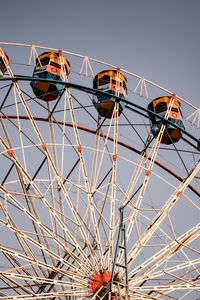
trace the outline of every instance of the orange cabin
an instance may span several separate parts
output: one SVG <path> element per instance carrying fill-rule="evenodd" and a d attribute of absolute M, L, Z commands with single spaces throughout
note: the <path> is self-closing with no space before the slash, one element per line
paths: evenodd
<path fill-rule="evenodd" d="M 39 56 L 36 60 L 36 65 L 33 74 L 35 80 L 31 82 L 31 86 L 36 97 L 40 99 L 45 101 L 49 101 L 56 100 L 62 93 L 65 87 L 61 84 L 57 83 L 54 83 L 50 81 L 41 81 L 38 79 L 50 79 L 58 81 L 66 82 L 67 79 L 70 72 L 70 65 L 67 59 L 61 53 L 49 52 L 45 52 Z"/>
<path fill-rule="evenodd" d="M 180 129 L 184 129 L 182 118 L 181 106 L 179 102 L 175 97 L 173 100 L 173 104 L 171 109 L 168 113 L 168 120 L 177 125 L 177 126 L 181 128 L 179 129 L 168 123 L 165 124 L 165 128 L 163 136 L 161 140 L 161 143 L 166 144 L 171 144 L 177 142 L 182 137 L 182 133 Z M 164 118 L 165 118 L 168 107 L 172 97 L 166 96 L 163 97 L 160 97 L 153 100 L 148 106 L 148 110 L 152 111 L 158 115 Z M 159 117 L 157 117 L 149 112 L 149 116 L 151 123 L 151 130 L 154 136 L 157 136 L 160 130 L 161 126 L 163 122 Z"/>
<path fill-rule="evenodd" d="M 8 56 L 5 52 L 5 51 L 1 49 L 2 53 L 0 51 L 0 77 L 2 77 L 6 71 L 7 70 L 7 66 L 5 65 L 9 65 L 10 61 L 9 63 L 9 58 Z"/>
<path fill-rule="evenodd" d="M 111 96 L 114 95 L 122 98 L 126 100 L 128 99 L 127 94 L 127 80 L 125 76 L 121 73 L 119 69 L 115 70 L 106 70 L 101 72 L 96 75 L 93 81 L 93 88 L 110 94 L 111 95 L 105 95 L 98 93 L 100 94 L 95 95 L 93 99 L 93 103 L 100 115 L 106 118 L 111 118 L 113 111 L 116 98 Z M 119 102 L 119 115 L 120 115 L 126 105 L 123 101 L 123 100 Z"/>

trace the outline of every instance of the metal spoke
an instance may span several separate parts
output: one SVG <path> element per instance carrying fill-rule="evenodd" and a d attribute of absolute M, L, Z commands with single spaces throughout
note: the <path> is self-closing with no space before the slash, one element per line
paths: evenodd
<path fill-rule="evenodd" d="M 6 52 L 0 48 L 1 66 L 5 65 L 5 73 L 0 79 L 0 162 L 1 166 L 0 179 L 0 299 L 24 299 L 109 300 L 113 298 L 122 300 L 147 299 L 157 300 L 166 299 L 175 300 L 198 299 L 200 287 L 200 252 L 199 248 L 200 232 L 199 218 L 200 214 L 199 193 L 200 180 L 199 171 L 200 167 L 198 130 L 199 124 L 199 109 L 193 104 L 145 78 L 107 63 L 82 55 L 41 46 L 9 43 L 0 43 Z M 59 79 L 34 77 L 38 64 L 42 67 L 44 63 L 40 59 L 45 52 L 53 52 L 58 57 L 59 72 L 64 76 Z M 155 96 L 160 97 L 164 92 L 169 102 L 162 116 L 147 109 L 149 101 L 153 100 Z M 105 74 L 108 67 L 115 76 L 111 78 L 106 87 L 99 85 L 98 89 L 91 87 L 92 80 L 95 87 L 95 74 Z M 17 63 L 13 62 L 8 49 L 14 46 L 29 50 L 29 56 L 23 55 L 25 61 Z M 177 99 L 181 104 L 181 112 L 186 119 L 181 116 L 184 127 L 180 128 L 171 118 L 174 103 Z M 57 97 L 49 101 L 49 90 L 42 91 L 42 99 L 33 88 L 34 82 L 38 82 L 44 90 L 48 85 L 55 93 L 55 86 L 59 88 Z M 33 71 L 32 61 L 36 66 L 33 75 L 15 75 L 13 71 L 28 66 Z M 180 130 L 180 139 L 176 142 L 167 128 Z M 154 133 L 150 115 L 154 116 L 160 126 L 158 132 Z M 119 76 L 124 76 L 127 80 L 124 87 Z M 107 92 L 112 84 L 116 87 L 113 93 Z M 69 60 L 69 70 L 66 69 L 65 60 Z M 107 81 L 103 78 L 102 85 Z M 191 124 L 188 128 L 187 119 Z M 167 143 L 164 139 L 168 135 Z"/>

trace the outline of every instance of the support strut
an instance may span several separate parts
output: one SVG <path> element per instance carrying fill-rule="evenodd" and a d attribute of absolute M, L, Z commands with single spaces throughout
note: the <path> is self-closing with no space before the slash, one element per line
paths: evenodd
<path fill-rule="evenodd" d="M 110 285 L 110 292 L 112 292 L 113 286 L 114 284 L 117 285 L 124 287 L 125 287 L 127 296 L 128 294 L 128 270 L 127 257 L 126 238 L 126 229 L 123 218 L 124 218 L 124 208 L 122 205 L 119 209 L 120 217 L 120 221 L 118 235 L 116 247 L 115 252 L 113 265 L 112 269 Z M 115 280 L 115 275 L 119 272 L 116 272 L 116 268 L 119 269 L 123 269 L 123 270 L 125 273 L 125 282 L 123 283 Z M 118 259 L 120 252 L 122 253 L 124 257 L 124 261 L 119 263 L 118 260 Z"/>

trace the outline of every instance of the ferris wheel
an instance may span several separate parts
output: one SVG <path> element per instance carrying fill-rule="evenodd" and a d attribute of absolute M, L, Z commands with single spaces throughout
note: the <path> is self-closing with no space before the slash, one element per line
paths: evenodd
<path fill-rule="evenodd" d="M 11 43 L 0 43 L 0 166 L 0 299 L 59 299 L 76 300 L 91 299 L 95 300 L 128 299 L 200 299 L 200 180 L 199 139 L 200 109 L 185 99 L 145 78 L 96 59 L 62 50 L 39 46 Z"/>

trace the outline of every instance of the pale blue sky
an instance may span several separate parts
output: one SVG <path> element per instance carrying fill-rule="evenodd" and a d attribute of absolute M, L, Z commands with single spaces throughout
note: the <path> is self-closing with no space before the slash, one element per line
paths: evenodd
<path fill-rule="evenodd" d="M 1 17 L 0 42 L 12 42 L 38 45 L 65 50 L 101 60 L 144 77 L 162 86 L 199 107 L 200 65 L 200 36 L 199 32 L 200 26 L 200 0 L 103 0 L 99 1 L 93 0 L 6 0 L 1 2 Z M 199 210 L 184 199 L 170 215 L 177 235 L 187 230 L 199 221 Z M 148 207 L 160 207 L 172 191 L 172 187 L 167 186 L 159 179 L 160 186 L 158 186 L 158 178 L 154 176 L 150 188 L 146 193 L 148 201 L 143 202 Z M 158 156 L 158 160 L 165 161 L 174 169 L 180 170 L 181 177 L 186 172 L 174 150 L 170 157 L 166 149 L 163 156 Z M 124 163 L 120 175 L 124 182 L 130 177 L 129 173 L 132 172 L 132 165 Z M 171 183 L 179 185 L 175 179 L 167 175 L 163 170 L 159 169 L 159 175 Z M 126 135 L 120 137 L 127 143 L 138 146 L 134 139 L 135 133 L 134 137 Z M 133 153 L 119 147 L 128 161 L 132 159 Z M 187 151 L 181 154 L 189 170 L 191 161 L 187 161 Z M 67 159 L 65 174 L 68 174 L 72 167 Z M 45 135 L 46 126 L 39 125 L 41 133 Z M 35 165 L 27 159 L 29 166 L 32 175 L 32 166 L 36 169 Z M 46 176 L 44 167 L 40 173 L 41 178 Z M 194 216 L 185 222 L 185 218 L 187 214 Z M 14 130 L 10 135 L 15 139 Z M 166 190 L 158 191 L 165 185 Z M 79 122 L 84 122 L 82 114 Z M 29 135 L 36 133 L 31 129 Z M 84 141 L 85 135 L 81 133 L 81 137 Z M 32 227 L 31 219 L 27 218 L 29 223 Z M 41 108 L 37 105 L 34 112 Z M 186 124 L 186 129 L 193 126 Z M 31 150 L 33 155 L 37 155 L 35 151 Z M 9 54 L 12 61 L 15 57 Z M 91 138 L 91 149 L 94 144 Z M 16 47 L 16 51 L 20 51 L 20 47 Z M 88 158 L 88 168 L 90 173 L 90 167 Z M 60 134 L 57 139 L 59 145 Z M 28 125 L 25 131 L 29 132 Z M 122 175 L 127 171 L 126 177 Z M 44 216 L 40 213 L 42 221 Z M 90 145 L 87 140 L 88 150 Z M 182 147 L 180 142 L 177 147 Z M 153 170 L 158 170 L 156 165 Z M 147 138 L 147 130 L 144 134 Z M 48 133 L 45 137 L 48 141 Z M 151 254 L 145 254 L 147 258 Z M 192 157 L 192 167 L 194 157 Z M 197 138 L 200 138 L 199 132 Z M 29 153 L 27 149 L 27 158 Z M 85 118 L 89 116 L 85 114 Z"/>
<path fill-rule="evenodd" d="M 200 0 L 126 0 L 122 1 L 116 0 L 105 0 L 99 1 L 93 0 L 61 0 L 57 1 L 37 0 L 32 1 L 24 0 L 6 0 L 1 5 L 1 26 L 0 33 L 2 41 L 30 43 L 63 49 L 102 60 L 121 67 L 160 84 L 170 90 L 187 99 L 198 106 L 199 100 L 198 86 L 200 85 L 200 37 L 199 33 L 200 23 L 199 13 L 200 9 Z"/>

